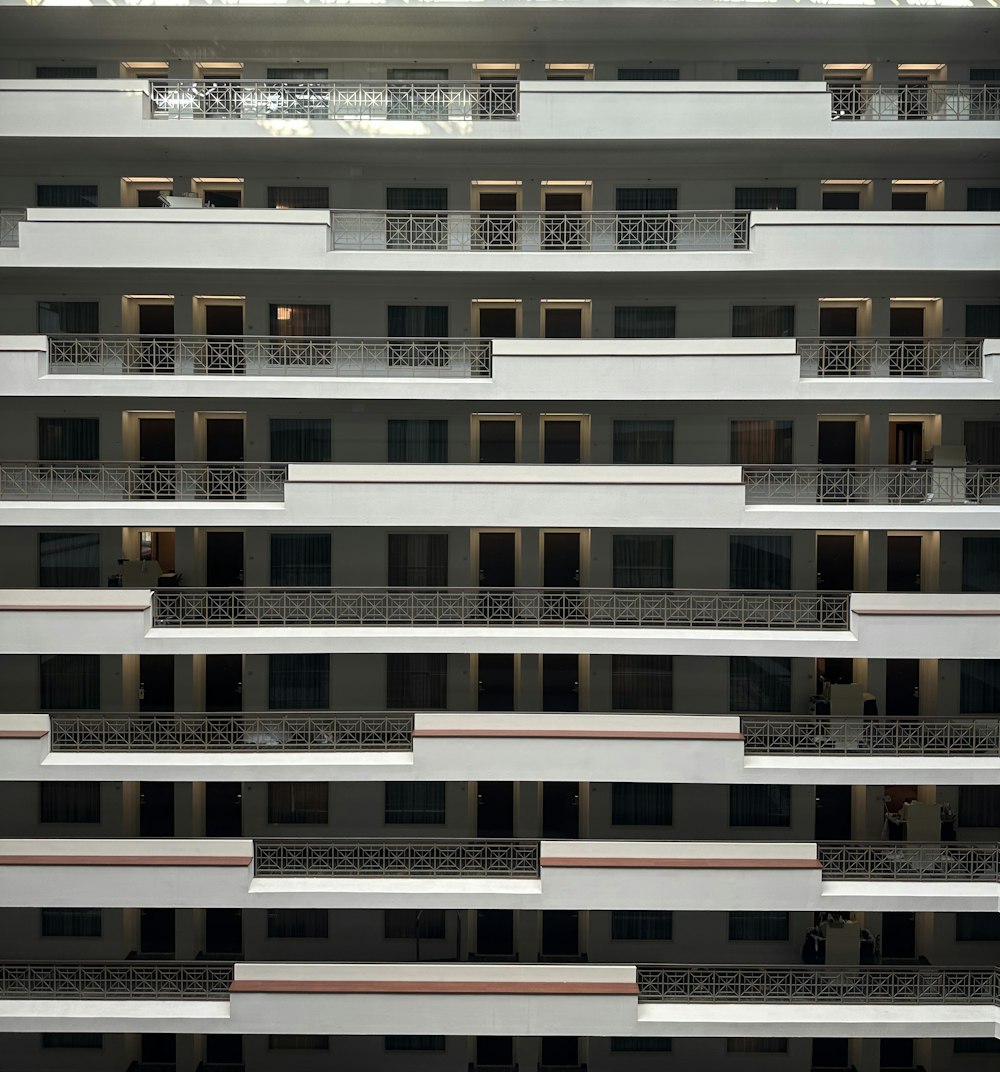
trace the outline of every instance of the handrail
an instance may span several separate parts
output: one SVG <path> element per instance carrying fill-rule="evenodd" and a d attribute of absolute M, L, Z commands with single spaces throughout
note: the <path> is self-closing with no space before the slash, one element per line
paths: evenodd
<path fill-rule="evenodd" d="M 747 505 L 788 503 L 857 504 L 899 506 L 925 505 L 930 506 L 991 504 L 1000 506 L 1000 466 L 876 465 L 752 465 L 742 467 Z"/>
<path fill-rule="evenodd" d="M 980 378 L 983 374 L 983 338 L 940 338 L 830 337 L 802 338 L 796 339 L 801 378 L 836 377 L 903 377 Z"/>
<path fill-rule="evenodd" d="M 841 81 L 830 79 L 828 83 L 832 119 L 853 121 L 878 120 L 918 121 L 923 120 L 1000 120 L 1000 83 L 921 82 L 917 83 Z"/>
<path fill-rule="evenodd" d="M 636 966 L 640 1002 L 752 1003 L 917 1004 L 995 1004 L 1000 1002 L 1000 970 L 996 967 L 926 967 L 908 968 L 869 966 L 854 968 L 779 966 L 757 967 L 670 964 Z"/>
<path fill-rule="evenodd" d="M 937 842 L 891 842 L 819 842 L 817 848 L 824 879 L 861 880 L 953 881 L 1000 881 L 1000 847 L 997 843 Z"/>
<path fill-rule="evenodd" d="M 491 877 L 532 878 L 540 875 L 540 844 L 537 840 L 515 839 L 358 839 L 331 838 L 327 839 L 254 839 L 254 875 L 259 876 L 291 876 L 334 877 L 357 876 Z"/>
<path fill-rule="evenodd" d="M 350 712 L 272 712 L 237 714 L 158 713 L 154 714 L 54 714 L 50 716 L 51 749 L 55 752 L 322 752 L 409 751 L 412 747 L 413 715 L 400 713 Z"/>
<path fill-rule="evenodd" d="M 492 369 L 492 342 L 481 338 L 367 338 L 311 336 L 255 336 L 95 334 L 91 335 L 49 335 L 48 372 L 60 374 L 325 376 L 436 377 L 490 377 Z"/>
<path fill-rule="evenodd" d="M 901 719 L 887 718 L 743 715 L 741 721 L 745 754 L 750 755 L 829 755 L 1000 756 L 1000 719 L 993 717 L 962 716 L 950 719 Z"/>
<path fill-rule="evenodd" d="M 19 225 L 26 219 L 27 210 L 23 208 L 0 208 L 0 248 L 15 248 L 19 246 Z"/>
<path fill-rule="evenodd" d="M 365 250 L 539 252 L 746 251 L 750 243 L 750 212 L 725 210 L 624 212 L 606 211 L 530 211 L 504 212 L 332 210 L 332 250 Z"/>
<path fill-rule="evenodd" d="M 7 999 L 27 998 L 120 999 L 169 999 L 174 1000 L 227 999 L 233 976 L 233 965 L 229 963 L 195 962 L 10 962 L 0 964 L 0 997 Z"/>
<path fill-rule="evenodd" d="M 320 120 L 517 120 L 519 116 L 519 86 L 517 80 L 454 80 L 432 81 L 383 80 L 241 79 L 155 79 L 150 81 L 151 116 L 155 119 L 217 119 L 256 120 L 279 119 Z"/>
<path fill-rule="evenodd" d="M 168 500 L 283 501 L 288 466 L 282 463 L 184 462 L 96 462 L 0 462 L 0 501 L 105 501 Z"/>
<path fill-rule="evenodd" d="M 582 627 L 784 629 L 845 630 L 849 624 L 849 593 L 829 592 L 651 589 L 451 588 L 260 588 L 213 589 L 193 588 L 155 589 L 152 594 L 153 627 L 161 628 L 227 626 L 385 626 L 414 625 L 527 627 L 557 625 Z"/>

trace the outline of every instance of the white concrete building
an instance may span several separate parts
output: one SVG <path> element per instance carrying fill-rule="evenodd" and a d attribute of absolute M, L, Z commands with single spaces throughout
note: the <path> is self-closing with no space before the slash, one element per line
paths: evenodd
<path fill-rule="evenodd" d="M 0 1072 L 430 1072 L 993 1072 L 1000 1064 L 1000 20 L 995 1 L 429 0 L 0 3 Z"/>

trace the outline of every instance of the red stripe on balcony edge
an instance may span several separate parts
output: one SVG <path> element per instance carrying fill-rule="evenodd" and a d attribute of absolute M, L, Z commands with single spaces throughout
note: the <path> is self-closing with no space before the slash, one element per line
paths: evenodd
<path fill-rule="evenodd" d="M 39 739 L 48 735 L 49 731 L 46 729 L 39 729 L 37 730 L 0 730 L 0 739 Z"/>

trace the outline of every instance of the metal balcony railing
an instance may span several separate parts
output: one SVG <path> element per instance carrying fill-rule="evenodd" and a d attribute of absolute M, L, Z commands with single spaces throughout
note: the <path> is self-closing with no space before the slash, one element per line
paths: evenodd
<path fill-rule="evenodd" d="M 1000 845 L 995 843 L 979 844 L 969 843 L 845 842 L 841 843 L 821 842 L 818 846 L 818 858 L 823 867 L 823 879 L 866 880 L 952 881 L 1000 881 Z"/>
<path fill-rule="evenodd" d="M 978 466 L 798 465 L 744 466 L 743 477 L 748 505 L 792 503 L 899 505 L 951 505 L 1000 504 L 1000 466 Z"/>
<path fill-rule="evenodd" d="M 0 463 L 0 501 L 109 501 L 164 500 L 283 501 L 288 465 L 275 463 L 135 462 L 37 462 Z"/>
<path fill-rule="evenodd" d="M 26 210 L 22 208 L 5 208 L 0 210 L 0 248 L 12 248 L 19 246 L 19 224 L 26 219 Z"/>
<path fill-rule="evenodd" d="M 52 752 L 315 752 L 409 751 L 412 747 L 413 716 L 409 714 L 357 713 L 314 713 L 277 712 L 265 714 L 52 714 L 50 737 Z"/>
<path fill-rule="evenodd" d="M 557 625 L 586 627 L 732 629 L 848 629 L 850 593 L 778 591 L 714 591 L 607 589 L 354 588 L 254 588 L 232 589 L 179 588 L 154 590 L 152 595 L 153 625 L 160 628 L 215 626 L 380 626 L 411 625 L 532 627 Z"/>
<path fill-rule="evenodd" d="M 409 338 L 359 338 L 264 336 L 227 337 L 196 335 L 50 335 L 48 365 L 49 373 L 100 375 L 227 375 L 393 377 L 490 377 L 492 344 L 487 339 Z"/>
<path fill-rule="evenodd" d="M 516 120 L 519 116 L 519 86 L 517 80 L 477 81 L 395 81 L 289 80 L 240 79 L 236 80 L 154 80 L 150 82 L 151 115 L 153 119 L 320 120 Z"/>
<path fill-rule="evenodd" d="M 537 252 L 740 251 L 749 249 L 750 214 L 737 211 L 587 212 L 401 212 L 334 210 L 332 214 L 332 248 L 336 250 L 368 250 Z"/>
<path fill-rule="evenodd" d="M 877 966 L 854 968 L 816 967 L 760 967 L 681 965 L 641 965 L 636 968 L 640 1002 L 728 1003 L 770 1003 L 789 1004 L 812 1003 L 857 1004 L 993 1004 L 1000 1001 L 1000 968 L 932 967 L 902 968 Z"/>
<path fill-rule="evenodd" d="M 162 999 L 185 1000 L 226 999 L 233 976 L 233 964 L 204 962 L 118 962 L 41 963 L 22 962 L 18 963 L 0 963 L 0 997 L 7 999 Z"/>
<path fill-rule="evenodd" d="M 389 839 L 367 840 L 343 839 L 256 839 L 254 843 L 254 875 L 260 876 L 360 877 L 371 876 L 537 878 L 540 873 L 538 841 L 503 839 Z"/>
<path fill-rule="evenodd" d="M 983 340 L 968 338 L 878 338 L 828 337 L 797 339 L 801 378 L 836 377 L 900 377 L 979 378 L 983 376 Z"/>
<path fill-rule="evenodd" d="M 1000 83 L 950 83 L 940 82 L 888 83 L 844 82 L 830 81 L 828 85 L 831 101 L 831 115 L 836 120 L 1000 120 Z"/>
<path fill-rule="evenodd" d="M 749 755 L 854 755 L 973 756 L 1000 757 L 1000 719 L 993 717 L 969 717 L 953 719 L 834 718 L 830 717 L 741 716 L 745 753 Z"/>

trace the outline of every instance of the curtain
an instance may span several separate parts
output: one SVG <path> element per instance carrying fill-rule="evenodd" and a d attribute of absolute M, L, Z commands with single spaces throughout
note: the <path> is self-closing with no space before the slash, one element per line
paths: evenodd
<path fill-rule="evenodd" d="M 962 543 L 963 550 L 962 567 L 962 592 L 1000 592 L 1000 537 L 988 536 L 986 537 L 964 537 Z"/>
<path fill-rule="evenodd" d="M 448 188 L 426 188 L 414 187 L 392 188 L 386 189 L 386 207 L 388 211 L 415 212 L 446 211 L 448 207 Z M 409 72 L 405 80 L 413 80 L 413 72 Z"/>
<path fill-rule="evenodd" d="M 671 464 L 673 460 L 673 421 L 665 420 L 614 420 L 613 425 L 613 464 Z"/>
<path fill-rule="evenodd" d="M 676 188 L 641 187 L 637 188 L 616 188 L 616 211 L 622 212 L 649 211 L 669 211 L 677 209 L 678 199 L 678 192 Z"/>
<path fill-rule="evenodd" d="M 959 787 L 958 821 L 965 827 L 1000 827 L 1000 786 L 988 785 L 980 786 Z"/>
<path fill-rule="evenodd" d="M 40 786 L 40 823 L 99 823 L 101 819 L 101 787 L 99 782 L 43 782 Z"/>
<path fill-rule="evenodd" d="M 442 1035 L 388 1035 L 383 1038 L 385 1051 L 429 1051 L 444 1052 L 446 1048 L 446 1037 Z"/>
<path fill-rule="evenodd" d="M 97 207 L 98 189 L 97 185 L 81 185 L 62 184 L 58 185 L 36 185 L 36 203 L 38 207 Z"/>
<path fill-rule="evenodd" d="M 329 68 L 285 67 L 268 67 L 267 72 L 267 79 L 302 82 L 307 81 L 324 81 L 329 79 Z"/>
<path fill-rule="evenodd" d="M 442 709 L 447 708 L 447 655 L 443 653 L 388 653 L 386 657 L 386 682 L 387 708 L 409 710 Z"/>
<path fill-rule="evenodd" d="M 668 910 L 620 910 L 611 912 L 611 940 L 672 940 L 672 912 Z"/>
<path fill-rule="evenodd" d="M 612 825 L 665 826 L 672 826 L 672 785 L 655 783 L 612 783 Z"/>
<path fill-rule="evenodd" d="M 97 79 L 97 66 L 36 66 L 36 79 Z"/>
<path fill-rule="evenodd" d="M 449 329 L 449 306 L 389 305 L 387 312 L 387 335 L 392 338 L 447 338 Z"/>
<path fill-rule="evenodd" d="M 332 421 L 327 419 L 285 418 L 271 418 L 270 423 L 270 459 L 275 462 L 328 462 L 332 460 Z"/>
<path fill-rule="evenodd" d="M 39 332 L 45 334 L 69 333 L 76 334 L 96 334 L 99 330 L 99 302 L 37 301 L 37 327 Z"/>
<path fill-rule="evenodd" d="M 444 824 L 446 820 L 445 782 L 409 782 L 407 783 L 385 783 L 384 810 L 384 821 L 386 825 L 395 824 Z"/>
<path fill-rule="evenodd" d="M 280 939 L 303 938 L 319 938 L 324 939 L 328 937 L 328 911 L 324 909 L 268 909 L 267 918 L 267 937 Z"/>
<path fill-rule="evenodd" d="M 777 911 L 738 911 L 729 913 L 728 925 L 729 929 L 728 940 L 784 941 L 788 940 L 788 913 Z"/>
<path fill-rule="evenodd" d="M 967 211 L 1000 211 L 1000 187 L 968 187 L 967 192 Z"/>
<path fill-rule="evenodd" d="M 737 187 L 735 191 L 734 208 L 738 210 L 795 210 L 797 201 L 797 187 Z"/>
<path fill-rule="evenodd" d="M 389 939 L 415 939 L 418 935 L 422 939 L 443 939 L 445 935 L 445 913 L 443 909 L 422 909 L 418 921 L 416 909 L 390 909 L 384 911 L 384 938 Z"/>
<path fill-rule="evenodd" d="M 786 785 L 746 785 L 730 787 L 730 812 L 729 821 L 731 826 L 781 827 L 790 825 L 790 788 Z"/>
<path fill-rule="evenodd" d="M 448 461 L 448 420 L 390 419 L 388 423 L 388 460 L 392 462 L 413 463 L 443 463 Z"/>
<path fill-rule="evenodd" d="M 647 1038 L 623 1036 L 625 1037 L 611 1037 L 610 1042 L 610 1049 L 611 1053 L 622 1052 L 672 1052 L 672 1039 L 651 1037 Z"/>
<path fill-rule="evenodd" d="M 960 912 L 955 914 L 955 941 L 1000 941 L 1000 914 L 993 912 Z"/>
<path fill-rule="evenodd" d="M 59 1032 L 57 1033 L 42 1033 L 41 1044 L 43 1049 L 103 1049 L 103 1035 L 98 1033 L 75 1033 Z"/>
<path fill-rule="evenodd" d="M 39 657 L 40 691 L 40 711 L 62 711 L 100 710 L 100 656 L 85 654 L 67 654 L 63 655 L 44 655 Z"/>
<path fill-rule="evenodd" d="M 672 707 L 672 655 L 612 655 L 612 711 L 670 711 Z"/>
<path fill-rule="evenodd" d="M 966 449 L 966 459 L 969 464 L 978 465 L 1000 465 L 1000 421 L 964 421 L 964 438 Z"/>
<path fill-rule="evenodd" d="M 329 209 L 329 187 L 283 186 L 268 186 L 268 207 L 274 209 Z"/>
<path fill-rule="evenodd" d="M 268 823 L 307 824 L 326 824 L 328 820 L 329 787 L 327 783 L 285 782 L 273 782 L 268 784 Z"/>
<path fill-rule="evenodd" d="M 613 539 L 613 587 L 618 588 L 641 588 L 660 589 L 672 587 L 673 581 L 672 563 L 673 551 L 673 536 L 657 534 L 614 534 Z"/>
<path fill-rule="evenodd" d="M 393 587 L 443 587 L 448 585 L 448 535 L 444 533 L 420 533 L 410 534 L 390 533 L 387 538 L 388 550 L 388 586 Z"/>
<path fill-rule="evenodd" d="M 791 712 L 791 659 L 787 657 L 762 657 L 732 656 L 730 660 L 730 711 L 735 713 L 746 712 Z"/>
<path fill-rule="evenodd" d="M 614 312 L 614 338 L 675 338 L 675 306 L 616 306 Z"/>
<path fill-rule="evenodd" d="M 270 710 L 325 710 L 329 708 L 330 657 L 326 652 L 302 654 L 269 654 L 268 705 Z"/>
<path fill-rule="evenodd" d="M 38 432 L 38 461 L 96 461 L 100 458 L 99 437 L 99 418 L 62 417 L 39 417 L 37 426 Z"/>
<path fill-rule="evenodd" d="M 960 714 L 1000 714 L 1000 660 L 990 659 L 962 659 L 960 663 Z"/>
<path fill-rule="evenodd" d="M 784 420 L 733 420 L 731 424 L 731 442 L 730 459 L 732 464 L 789 464 L 792 460 L 792 422 Z"/>
<path fill-rule="evenodd" d="M 799 69 L 777 68 L 737 68 L 737 81 L 799 81 Z"/>
<path fill-rule="evenodd" d="M 757 337 L 770 338 L 794 336 L 794 306 L 761 305 L 757 306 L 732 306 L 732 337 Z"/>
<path fill-rule="evenodd" d="M 680 72 L 679 68 L 618 68 L 616 79 L 626 81 L 674 81 L 679 80 Z"/>
<path fill-rule="evenodd" d="M 100 539 L 98 533 L 43 533 L 38 534 L 39 548 L 39 587 L 95 587 L 100 585 Z"/>
<path fill-rule="evenodd" d="M 1000 304 L 991 305 L 966 305 L 965 335 L 970 338 L 995 338 L 1000 337 Z M 999 203 L 996 211 L 1000 211 Z"/>
<path fill-rule="evenodd" d="M 302 586 L 307 587 L 325 587 L 331 585 L 331 553 L 332 539 L 330 533 L 288 533 L 281 532 L 270 534 L 270 584 L 274 587 Z"/>
<path fill-rule="evenodd" d="M 325 1035 L 293 1034 L 295 1035 L 268 1035 L 268 1050 L 330 1050 L 330 1037 Z"/>
<path fill-rule="evenodd" d="M 730 588 L 754 590 L 787 590 L 791 588 L 791 537 L 787 535 L 731 535 L 730 540 Z"/>
<path fill-rule="evenodd" d="M 46 937 L 102 937 L 102 910 L 98 908 L 41 908 L 40 912 L 41 916 L 41 936 Z"/>
<path fill-rule="evenodd" d="M 784 1038 L 766 1038 L 749 1037 L 745 1038 L 726 1038 L 726 1053 L 788 1053 L 788 1040 Z"/>
<path fill-rule="evenodd" d="M 331 321 L 330 306 L 326 304 L 270 304 L 269 309 L 269 328 L 271 336 L 286 337 L 329 337 L 331 332 Z"/>

